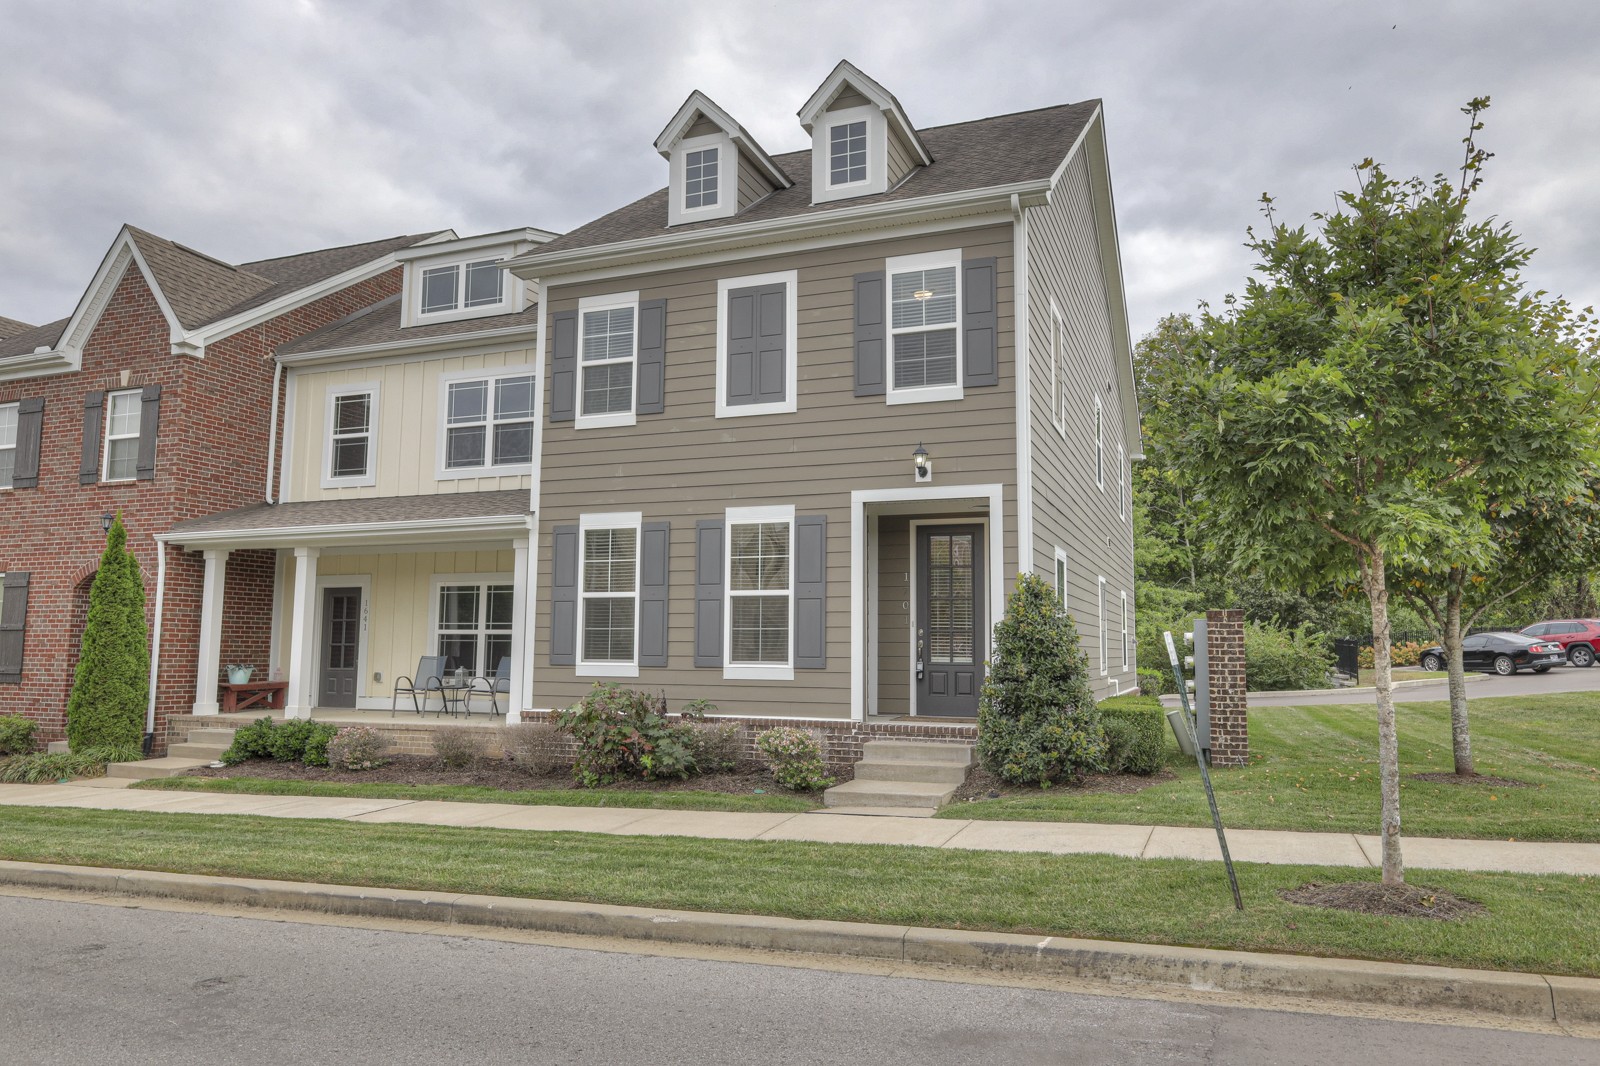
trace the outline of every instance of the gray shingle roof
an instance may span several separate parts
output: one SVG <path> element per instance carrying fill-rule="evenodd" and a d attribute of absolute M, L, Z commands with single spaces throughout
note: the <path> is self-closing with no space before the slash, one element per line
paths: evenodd
<path fill-rule="evenodd" d="M 667 227 L 667 188 L 657 191 L 538 247 L 533 256 L 683 232 L 692 232 L 766 220 L 825 213 L 839 209 L 1012 184 L 1051 177 L 1101 103 L 1093 100 L 921 130 L 918 131 L 934 160 L 886 193 L 812 205 L 810 150 L 774 156 L 774 160 L 796 183 L 790 188 L 778 191 L 731 217 Z"/>
<path fill-rule="evenodd" d="M 525 489 L 394 497 L 380 497 L 297 502 L 273 504 L 262 503 L 178 523 L 170 529 L 171 537 L 181 543 L 185 536 L 203 533 L 239 532 L 348 525 L 479 518 L 510 517 L 529 513 L 530 493 Z"/>
<path fill-rule="evenodd" d="M 6 317 L 0 315 L 0 340 L 5 340 L 36 328 L 30 324 Z"/>
<path fill-rule="evenodd" d="M 0 360 L 10 357 L 30 354 L 38 347 L 54 348 L 70 319 L 61 319 L 54 322 L 32 328 L 4 339 L 0 339 Z"/>
<path fill-rule="evenodd" d="M 521 312 L 479 318 L 402 327 L 400 296 L 394 296 L 277 348 L 279 355 L 327 351 L 450 336 L 468 336 L 489 331 L 536 327 L 538 314 L 537 304 L 530 305 Z"/>

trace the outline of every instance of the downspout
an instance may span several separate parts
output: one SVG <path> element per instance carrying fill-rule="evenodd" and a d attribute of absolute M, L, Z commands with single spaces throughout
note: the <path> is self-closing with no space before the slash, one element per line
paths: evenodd
<path fill-rule="evenodd" d="M 1031 355 L 1029 340 L 1028 245 L 1027 217 L 1017 192 L 1011 195 L 1011 211 L 1014 222 L 1014 348 L 1016 368 L 1016 412 L 1017 540 L 1017 577 L 1034 571 L 1034 521 L 1032 460 Z"/>
<path fill-rule="evenodd" d="M 148 756 L 153 746 L 163 620 L 167 544 L 158 536 L 155 540 L 158 550 L 158 568 L 152 641 L 151 645 L 144 752 Z"/>
<path fill-rule="evenodd" d="M 269 430 L 269 447 L 266 468 L 265 503 L 274 504 L 274 469 L 276 461 L 276 448 L 278 432 L 279 401 L 281 380 L 283 365 L 274 352 L 274 369 Z"/>

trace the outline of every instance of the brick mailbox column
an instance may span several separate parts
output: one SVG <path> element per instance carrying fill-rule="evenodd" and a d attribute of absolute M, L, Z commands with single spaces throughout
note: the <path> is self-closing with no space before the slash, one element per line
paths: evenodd
<path fill-rule="evenodd" d="M 1207 610 L 1206 615 L 1207 641 L 1207 677 L 1209 689 L 1211 766 L 1242 766 L 1248 762 L 1249 748 L 1246 709 L 1246 674 L 1244 652 L 1244 612 L 1236 610 Z"/>

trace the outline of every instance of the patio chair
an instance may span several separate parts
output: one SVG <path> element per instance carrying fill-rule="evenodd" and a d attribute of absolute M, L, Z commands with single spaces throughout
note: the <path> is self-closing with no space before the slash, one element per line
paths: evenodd
<path fill-rule="evenodd" d="M 414 677 L 399 676 L 396 680 L 391 701 L 391 718 L 397 711 L 399 696 L 405 695 L 410 697 L 415 712 L 421 715 L 425 712 L 429 694 L 438 693 L 441 698 L 440 714 L 445 708 L 446 701 L 442 677 L 445 669 L 446 656 L 425 656 L 420 658 Z"/>
<path fill-rule="evenodd" d="M 511 656 L 504 656 L 500 660 L 492 676 L 473 678 L 467 694 L 466 711 L 469 718 L 472 712 L 471 699 L 473 695 L 487 695 L 491 705 L 490 716 L 505 713 L 498 705 L 497 693 L 509 694 L 511 673 Z"/>

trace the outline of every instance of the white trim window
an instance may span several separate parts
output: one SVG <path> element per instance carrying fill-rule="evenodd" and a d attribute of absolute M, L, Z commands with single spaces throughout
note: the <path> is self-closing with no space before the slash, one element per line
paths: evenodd
<path fill-rule="evenodd" d="M 1054 550 L 1054 581 L 1061 613 L 1066 614 L 1068 605 L 1068 564 L 1067 555 L 1064 549 L 1057 546 Z"/>
<path fill-rule="evenodd" d="M 790 270 L 759 275 L 722 279 L 717 282 L 716 371 L 715 416 L 719 418 L 795 412 L 797 408 L 797 306 L 798 270 Z M 784 329 L 783 393 L 782 398 L 765 402 L 730 402 L 730 328 L 734 323 L 730 297 L 735 290 L 781 285 L 785 286 L 783 299 Z M 758 377 L 763 371 L 761 338 L 757 336 L 750 366 L 740 371 Z M 759 334 L 761 309 L 758 299 L 751 310 L 755 318 L 747 325 Z M 760 394 L 760 381 L 752 382 L 755 393 Z"/>
<path fill-rule="evenodd" d="M 1067 414 L 1067 378 L 1065 362 L 1064 323 L 1052 297 L 1050 306 L 1051 320 L 1050 372 L 1051 384 L 1051 420 L 1062 439 L 1066 438 Z"/>
<path fill-rule="evenodd" d="M 731 217 L 736 213 L 738 205 L 739 150 L 726 131 L 718 130 L 711 133 L 685 138 L 672 147 L 670 154 L 670 193 L 668 205 L 668 225 L 709 219 Z"/>
<path fill-rule="evenodd" d="M 1121 662 L 1122 668 L 1125 672 L 1130 666 L 1130 638 L 1128 596 L 1127 590 L 1123 590 L 1120 594 L 1121 618 Z"/>
<path fill-rule="evenodd" d="M 439 316 L 459 312 L 483 313 L 506 303 L 505 271 L 497 258 L 489 258 L 434 266 L 419 265 L 417 269 L 417 311 L 419 318 L 435 319 Z"/>
<path fill-rule="evenodd" d="M 1099 644 L 1100 674 L 1104 676 L 1109 674 L 1109 648 L 1108 631 L 1106 625 L 1106 598 L 1107 580 L 1103 575 L 1097 578 L 1097 617 Z"/>
<path fill-rule="evenodd" d="M 720 146 L 714 144 L 685 152 L 684 209 L 689 211 L 713 207 L 718 204 L 719 192 L 719 162 Z"/>
<path fill-rule="evenodd" d="M 793 680 L 793 586 L 792 565 L 794 510 L 792 506 L 729 508 L 726 513 L 727 559 L 725 657 L 724 678 Z"/>
<path fill-rule="evenodd" d="M 17 437 L 20 405 L 16 403 L 0 404 L 0 489 L 10 489 L 13 485 L 17 445 Z"/>
<path fill-rule="evenodd" d="M 514 620 L 515 587 L 508 575 L 455 574 L 435 576 L 432 632 L 434 653 L 446 657 L 445 669 L 451 673 L 463 667 L 470 676 L 486 677 L 498 666 L 500 659 L 511 655 Z"/>
<path fill-rule="evenodd" d="M 530 368 L 522 367 L 499 371 L 468 371 L 445 376 L 443 382 L 439 477 L 443 479 L 527 473 L 531 469 L 534 426 L 534 379 Z"/>
<path fill-rule="evenodd" d="M 869 175 L 869 124 L 866 118 L 834 123 L 828 126 L 828 189 L 866 183 Z"/>
<path fill-rule="evenodd" d="M 1105 487 L 1105 456 L 1102 402 L 1097 394 L 1094 401 L 1094 467 L 1096 484 L 1103 491 Z"/>
<path fill-rule="evenodd" d="M 638 633 L 641 512 L 580 515 L 580 631 L 577 670 L 580 675 L 638 677 Z"/>
<path fill-rule="evenodd" d="M 888 383 L 886 402 L 892 404 L 960 399 L 963 394 L 961 308 L 961 254 L 960 250 L 886 259 L 887 320 L 889 324 Z"/>
<path fill-rule="evenodd" d="M 134 480 L 136 476 L 142 411 L 142 390 L 134 389 L 106 393 L 105 435 L 102 480 L 108 482 Z"/>
<path fill-rule="evenodd" d="M 1117 447 L 1116 487 L 1118 502 L 1118 513 L 1119 519 L 1126 519 L 1129 511 L 1129 500 L 1128 495 L 1129 473 L 1124 445 L 1119 443 Z"/>
<path fill-rule="evenodd" d="M 636 373 L 638 342 L 638 292 L 610 296 L 580 299 L 580 332 L 578 406 L 575 419 L 575 428 L 635 425 Z"/>
<path fill-rule="evenodd" d="M 375 485 L 378 384 L 371 383 L 330 388 L 327 400 L 323 488 Z"/>

